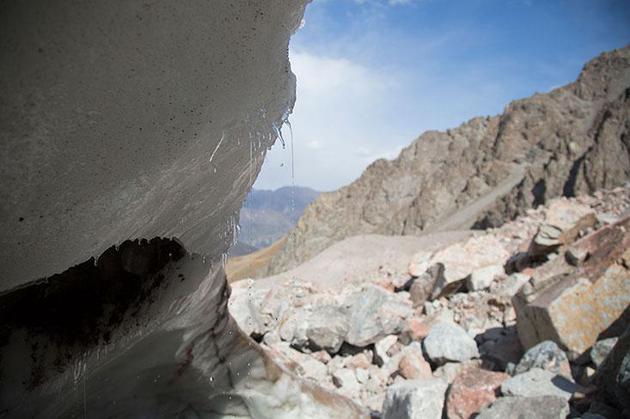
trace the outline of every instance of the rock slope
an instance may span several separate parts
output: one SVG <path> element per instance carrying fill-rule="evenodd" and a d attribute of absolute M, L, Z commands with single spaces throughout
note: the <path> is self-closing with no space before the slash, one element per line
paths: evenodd
<path fill-rule="evenodd" d="M 554 197 L 575 195 L 618 186 L 630 177 L 630 46 L 600 55 L 585 65 L 577 81 L 561 88 L 511 103 L 500 116 L 475 118 L 457 128 L 442 132 L 430 131 L 423 134 L 391 161 L 379 160 L 368 167 L 359 179 L 338 191 L 323 194 L 307 210 L 295 229 L 290 233 L 284 249 L 272 261 L 268 274 L 275 274 L 299 265 L 335 242 L 352 235 L 371 234 L 415 235 L 426 232 L 497 226 Z"/>
<path fill-rule="evenodd" d="M 508 418 L 533 417 L 564 418 L 571 412 L 573 417 L 601 414 L 605 417 L 621 417 L 630 413 L 627 399 L 630 292 L 630 183 L 623 187 L 569 199 L 560 197 L 501 226 L 481 232 L 435 233 L 420 237 L 398 236 L 357 236 L 340 242 L 299 267 L 275 277 L 235 282 L 228 307 L 242 330 L 260 342 L 288 369 L 323 387 L 357 401 L 372 411 L 372 417 L 403 418 Z M 355 267 L 355 272 L 336 269 L 333 264 L 340 259 Z M 384 255 L 392 264 L 385 269 L 379 257 L 386 248 L 399 256 Z M 364 254 L 365 264 L 353 263 L 353 255 Z"/>

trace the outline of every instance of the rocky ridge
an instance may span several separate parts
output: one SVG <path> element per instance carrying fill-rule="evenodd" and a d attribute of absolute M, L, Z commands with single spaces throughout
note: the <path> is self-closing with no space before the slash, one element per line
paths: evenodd
<path fill-rule="evenodd" d="M 630 412 L 626 403 L 629 355 L 630 257 L 630 185 L 590 195 L 555 199 L 496 229 L 459 235 L 436 245 L 419 247 L 409 259 L 406 273 L 380 267 L 358 273 L 354 279 L 327 281 L 311 274 L 314 264 L 307 270 L 294 269 L 290 279 L 281 276 L 268 280 L 234 282 L 229 310 L 243 331 L 259 341 L 272 357 L 304 379 L 358 402 L 371 410 L 373 417 L 394 418 L 496 418 L 537 417 L 554 418 L 577 417 L 619 417 Z M 315 259 L 325 266 L 324 253 Z M 598 307 L 591 307 L 595 295 Z"/>
<path fill-rule="evenodd" d="M 371 164 L 355 182 L 334 192 L 325 193 L 308 208 L 296 227 L 289 235 L 284 249 L 275 256 L 270 265 L 268 274 L 275 274 L 297 266 L 343 238 L 360 234 L 414 235 L 429 232 L 498 226 L 531 208 L 545 203 L 551 198 L 561 196 L 570 197 L 620 185 L 630 177 L 630 47 L 602 54 L 586 64 L 577 81 L 547 93 L 512 102 L 500 116 L 474 118 L 461 126 L 444 132 L 430 131 L 423 134 L 391 161 L 378 160 Z"/>

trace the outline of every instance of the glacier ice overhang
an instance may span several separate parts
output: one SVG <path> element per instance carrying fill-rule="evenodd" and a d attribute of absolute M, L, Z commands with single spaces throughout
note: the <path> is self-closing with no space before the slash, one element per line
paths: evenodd
<path fill-rule="evenodd" d="M 62 271 L 130 238 L 178 237 L 190 251 L 220 254 L 226 246 L 229 219 L 237 210 L 261 163 L 261 154 L 275 139 L 273 126 L 279 124 L 294 102 L 294 80 L 287 57 L 288 40 L 303 15 L 304 1 L 193 1 L 174 4 L 138 0 L 105 2 L 93 0 L 82 2 L 33 0 L 4 2 L 0 14 L 0 132 L 2 149 L 0 199 L 2 290 Z"/>
<path fill-rule="evenodd" d="M 238 208 L 257 175 L 267 147 L 271 145 L 294 100 L 295 80 L 290 70 L 287 49 L 290 36 L 302 18 L 306 0 L 196 1 L 170 3 L 141 0 L 87 1 L 8 0 L 0 6 L 0 223 L 0 296 L 4 326 L 0 346 L 0 417 L 211 417 L 223 415 L 265 417 L 351 417 L 365 414 L 352 403 L 294 378 L 286 368 L 276 364 L 256 344 L 241 334 L 225 308 L 229 292 L 220 262 L 232 239 Z"/>

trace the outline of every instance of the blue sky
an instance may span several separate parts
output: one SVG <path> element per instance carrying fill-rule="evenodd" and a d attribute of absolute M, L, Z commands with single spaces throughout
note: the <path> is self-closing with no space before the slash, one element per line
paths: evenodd
<path fill-rule="evenodd" d="M 302 28 L 293 36 L 290 45 L 290 59 L 297 78 L 297 101 L 290 119 L 294 133 L 295 183 L 321 190 L 333 190 L 354 180 L 370 162 L 380 157 L 391 158 L 425 130 L 454 127 L 475 116 L 498 114 L 512 100 L 551 90 L 574 80 L 585 62 L 604 51 L 630 44 L 630 0 L 315 0 L 308 6 Z M 278 142 L 269 153 L 255 187 L 269 189 L 291 184 L 291 153 Z"/>

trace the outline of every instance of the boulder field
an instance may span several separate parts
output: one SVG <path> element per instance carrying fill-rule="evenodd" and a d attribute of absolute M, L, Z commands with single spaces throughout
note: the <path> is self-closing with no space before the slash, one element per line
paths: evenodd
<path fill-rule="evenodd" d="M 629 415 L 627 377 L 630 284 L 630 185 L 574 198 L 557 198 L 496 229 L 455 233 L 435 233 L 416 238 L 407 236 L 357 236 L 341 241 L 303 265 L 275 277 L 234 282 L 228 308 L 242 329 L 301 377 L 356 402 L 372 411 L 372 417 L 395 418 L 534 418 L 592 417 L 605 411 L 604 418 Z M 340 255 L 351 255 L 348 265 L 357 266 L 356 272 L 334 270 Z M 389 266 L 378 258 L 384 248 L 401 250 L 399 258 L 388 257 Z M 363 267 L 358 262 L 361 254 L 367 255 Z"/>

